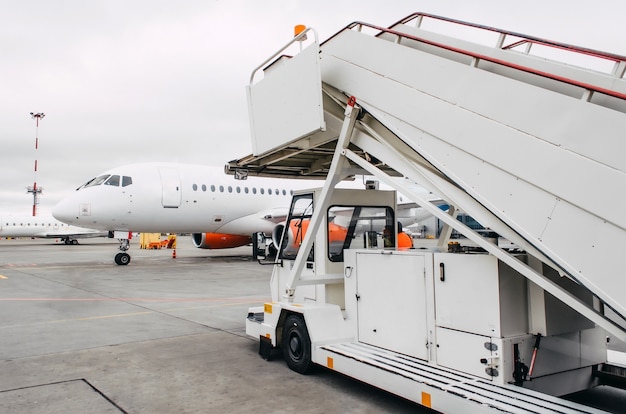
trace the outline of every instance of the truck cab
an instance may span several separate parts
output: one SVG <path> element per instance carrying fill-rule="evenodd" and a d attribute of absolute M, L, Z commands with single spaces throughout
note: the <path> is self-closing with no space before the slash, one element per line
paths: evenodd
<path fill-rule="evenodd" d="M 384 240 L 384 230 L 391 226 L 396 236 L 396 191 L 336 189 L 329 195 L 317 227 L 313 228 L 314 211 L 321 203 L 322 188 L 294 192 L 271 278 L 271 302 L 249 310 L 246 326 L 246 334 L 260 339 L 259 353 L 268 360 L 275 349 L 280 349 L 288 365 L 297 372 L 306 373 L 316 364 L 336 369 L 344 358 L 354 358 L 353 352 L 339 349 L 360 347 L 357 353 L 362 356 L 382 351 L 417 364 L 427 364 L 502 386 L 514 384 L 556 395 L 580 391 L 593 381 L 593 370 L 606 359 L 605 331 L 571 309 L 560 304 L 506 263 L 474 246 L 459 246 L 458 241 L 451 243 L 449 250 L 442 251 L 434 241 L 417 249 L 398 249 L 393 240 Z M 522 252 L 513 253 L 521 263 L 527 264 L 533 258 Z M 546 268 L 540 271 L 556 280 L 561 279 L 556 271 Z M 585 292 L 576 292 L 582 300 L 593 302 L 593 297 Z M 303 250 L 307 236 L 312 238 L 312 246 L 306 254 Z M 543 362 L 535 363 L 540 343 Z M 297 264 L 299 252 L 304 263 L 299 274 Z M 567 288 L 575 291 L 575 283 Z M 567 278 L 558 282 L 567 285 Z M 545 363 L 548 354 L 551 362 Z"/>
<path fill-rule="evenodd" d="M 270 283 L 272 302 L 250 310 L 246 325 L 246 332 L 256 338 L 262 338 L 261 354 L 268 359 L 270 349 L 282 345 L 283 325 L 287 315 L 294 313 L 291 308 L 332 306 L 341 312 L 345 312 L 344 267 L 344 254 L 349 249 L 375 249 L 379 251 L 393 248 L 394 240 L 383 240 L 384 228 L 396 228 L 396 191 L 344 189 L 334 191 L 324 215 L 324 223 L 316 233 L 310 230 L 313 212 L 323 190 L 319 188 L 294 192 L 288 216 L 284 225 Z M 306 235 L 313 238 L 313 246 L 303 258 L 305 263 L 299 276 L 294 275 L 294 265 Z"/>

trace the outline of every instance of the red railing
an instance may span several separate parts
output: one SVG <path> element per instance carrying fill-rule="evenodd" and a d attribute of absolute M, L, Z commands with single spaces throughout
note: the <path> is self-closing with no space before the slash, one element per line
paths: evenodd
<path fill-rule="evenodd" d="M 390 26 L 390 28 L 399 24 L 406 24 L 414 20 L 422 20 L 424 17 L 436 20 L 443 21 L 459 25 L 496 33 L 503 36 L 499 46 L 503 49 L 510 49 L 525 44 L 537 44 L 571 52 L 611 61 L 618 63 L 622 62 L 626 62 L 626 56 L 624 56 L 577 46 L 560 42 L 539 38 L 527 35 L 483 25 L 477 24 L 425 13 L 415 13 L 407 17 Z M 505 36 L 510 36 L 522 39 L 507 46 L 502 46 Z"/>
<path fill-rule="evenodd" d="M 456 47 L 400 32 L 393 29 L 396 25 L 403 24 L 418 19 L 417 26 L 422 22 L 418 21 L 425 17 L 498 33 L 500 37 L 498 47 L 502 49 L 510 49 L 525 43 L 539 44 L 541 45 L 607 60 L 615 62 L 614 76 L 620 79 L 623 75 L 626 62 L 626 57 L 614 54 L 533 37 L 517 33 L 443 17 L 424 13 L 415 13 L 386 28 L 363 22 L 355 22 L 351 23 L 321 44 L 322 45 L 335 37 L 345 30 L 356 30 L 361 31 L 364 26 L 379 32 L 376 36 L 386 33 L 403 38 L 408 39 L 453 52 L 468 56 L 475 59 L 486 61 L 517 70 L 536 75 L 574 86 L 620 99 L 626 100 L 626 93 L 616 91 L 536 69 L 532 67 L 521 65 L 487 55 Z M 503 45 L 506 36 L 511 36 L 522 39 L 506 46 Z"/>

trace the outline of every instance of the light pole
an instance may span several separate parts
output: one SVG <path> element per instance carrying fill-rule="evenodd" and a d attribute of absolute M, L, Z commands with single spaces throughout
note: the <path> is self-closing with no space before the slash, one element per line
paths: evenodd
<path fill-rule="evenodd" d="M 27 193 L 33 194 L 33 202 L 32 215 L 36 216 L 38 202 L 39 200 L 39 194 L 42 194 L 43 188 L 37 186 L 37 174 L 38 164 L 37 157 L 35 157 L 34 171 L 35 171 L 34 179 L 34 183 L 32 187 L 27 187 Z M 45 113 L 36 113 L 30 112 L 31 118 L 36 120 L 36 129 L 35 152 L 38 148 L 38 133 L 39 121 L 45 117 Z"/>

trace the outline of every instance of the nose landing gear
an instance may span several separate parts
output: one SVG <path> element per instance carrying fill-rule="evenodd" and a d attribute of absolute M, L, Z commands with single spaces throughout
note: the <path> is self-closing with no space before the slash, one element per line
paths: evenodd
<path fill-rule="evenodd" d="M 120 252 L 115 255 L 115 263 L 119 265 L 127 265 L 130 263 L 131 257 L 126 251 L 130 248 L 130 242 L 129 244 L 130 233 L 128 236 L 129 238 L 118 238 L 120 243 L 119 248 Z"/>

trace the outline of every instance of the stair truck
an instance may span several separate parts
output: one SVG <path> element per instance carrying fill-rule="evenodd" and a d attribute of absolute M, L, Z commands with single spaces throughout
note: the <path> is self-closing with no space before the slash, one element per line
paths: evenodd
<path fill-rule="evenodd" d="M 248 310 L 246 333 L 260 340 L 259 353 L 266 358 L 280 348 L 290 368 L 304 374 L 316 365 L 329 368 L 441 412 L 576 413 L 601 411 L 559 397 L 594 386 L 620 369 L 607 364 L 607 334 L 622 342 L 626 337 L 626 214 L 626 139 L 626 104 L 625 57 L 418 12 L 386 28 L 355 21 L 321 44 L 314 29 L 306 29 L 254 71 L 247 90 L 254 153 L 225 166 L 230 173 L 327 179 L 322 188 L 294 193 L 271 279 L 271 302 Z M 386 226 L 397 228 L 395 190 L 425 208 L 444 224 L 440 237 L 429 244 L 406 250 L 384 247 L 380 232 Z M 395 191 L 335 189 L 337 183 L 356 174 L 372 175 Z M 493 44 L 476 43 L 446 34 L 448 25 L 496 36 Z M 461 211 L 512 244 L 500 246 L 497 239 L 484 237 L 455 218 Z M 445 200 L 451 206 L 446 212 L 436 207 L 415 183 Z M 610 64 L 608 70 L 584 67 L 579 57 Z M 428 28 L 427 21 L 443 23 L 444 30 Z M 299 52 L 288 57 L 285 49 L 299 44 Z M 452 229 L 465 237 L 450 241 Z M 559 51 L 546 57 L 534 50 Z"/>

